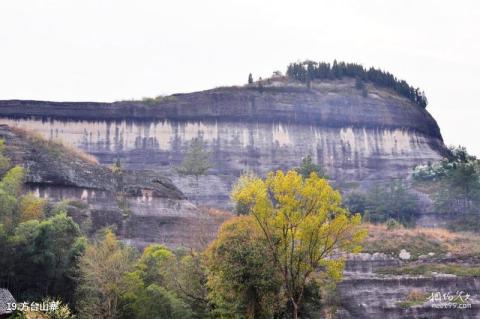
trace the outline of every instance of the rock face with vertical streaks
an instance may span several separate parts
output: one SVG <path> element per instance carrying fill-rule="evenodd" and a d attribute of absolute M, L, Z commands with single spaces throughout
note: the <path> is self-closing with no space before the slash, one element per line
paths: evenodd
<path fill-rule="evenodd" d="M 292 168 L 299 165 L 301 158 L 309 154 L 325 167 L 330 177 L 337 181 L 348 181 L 361 187 L 394 177 L 407 178 L 413 166 L 440 159 L 445 150 L 439 128 L 430 114 L 424 109 L 387 89 L 367 85 L 368 94 L 365 98 L 355 87 L 354 79 L 313 82 L 310 89 L 297 82 L 283 79 L 270 79 L 259 86 L 255 84 L 242 87 L 230 87 L 186 94 L 177 94 L 147 102 L 86 103 L 23 101 L 0 101 L 0 123 L 36 130 L 47 138 L 59 139 L 77 146 L 98 158 L 101 164 L 111 164 L 118 158 L 127 169 L 153 169 L 169 177 L 191 199 L 215 207 L 230 207 L 228 195 L 232 185 L 243 170 L 253 170 L 262 175 L 271 170 Z M 206 176 L 201 177 L 198 188 L 193 178 L 179 177 L 175 170 L 184 156 L 190 140 L 201 135 L 211 156 L 212 168 Z"/>
<path fill-rule="evenodd" d="M 49 142 L 27 132 L 0 124 L 0 139 L 5 140 L 5 155 L 10 159 L 12 164 L 24 167 L 26 174 L 26 190 L 34 192 L 38 196 L 54 202 L 65 201 L 69 215 L 88 232 L 92 233 L 104 227 L 115 227 L 120 238 L 141 248 L 152 242 L 162 243 L 170 247 L 189 245 L 192 233 L 191 229 L 196 227 L 202 216 L 196 206 L 186 200 L 185 195 L 166 178 L 157 172 L 143 170 L 133 171 L 127 170 L 115 171 L 108 167 L 97 164 L 84 154 L 55 142 Z"/>

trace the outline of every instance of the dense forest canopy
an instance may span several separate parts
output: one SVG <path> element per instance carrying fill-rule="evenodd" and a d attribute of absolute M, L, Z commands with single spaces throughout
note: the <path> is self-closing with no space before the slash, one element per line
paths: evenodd
<path fill-rule="evenodd" d="M 356 78 L 358 83 L 370 82 L 376 85 L 392 89 L 397 93 L 424 108 L 426 108 L 428 102 L 424 92 L 419 89 L 409 85 L 405 80 L 400 80 L 390 73 L 382 70 L 371 67 L 368 70 L 359 64 L 353 63 L 338 62 L 334 60 L 333 64 L 322 62 L 307 61 L 292 63 L 287 67 L 287 76 L 294 79 L 310 84 L 310 81 L 317 79 L 341 79 L 344 77 Z"/>

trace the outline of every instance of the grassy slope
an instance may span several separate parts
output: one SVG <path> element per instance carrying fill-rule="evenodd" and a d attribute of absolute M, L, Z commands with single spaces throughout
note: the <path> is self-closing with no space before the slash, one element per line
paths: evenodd
<path fill-rule="evenodd" d="M 472 233 L 455 233 L 444 229 L 422 228 L 403 228 L 389 229 L 384 225 L 378 225 L 366 224 L 369 234 L 364 244 L 364 251 L 369 253 L 380 252 L 397 256 L 403 248 L 412 254 L 412 259 L 418 259 L 419 256 L 434 253 L 436 258 L 448 257 L 460 259 L 465 259 L 480 256 L 480 236 Z"/>

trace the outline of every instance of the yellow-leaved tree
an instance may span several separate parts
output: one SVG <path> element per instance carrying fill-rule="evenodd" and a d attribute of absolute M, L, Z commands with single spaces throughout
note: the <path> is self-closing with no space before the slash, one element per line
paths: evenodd
<path fill-rule="evenodd" d="M 292 304 L 292 318 L 298 318 L 300 307 L 303 301 L 305 288 L 311 280 L 315 280 L 313 275 L 317 272 L 327 272 L 332 279 L 341 280 L 344 264 L 342 253 L 349 252 L 357 252 L 361 250 L 360 244 L 367 233 L 360 227 L 361 219 L 360 215 L 352 215 L 341 206 L 341 195 L 330 186 L 327 181 L 312 172 L 309 177 L 305 178 L 295 171 L 291 170 L 286 173 L 279 171 L 269 174 L 265 180 L 250 174 L 241 177 L 232 192 L 232 199 L 241 206 L 253 216 L 267 242 L 267 246 L 275 267 L 281 276 L 285 298 Z"/>

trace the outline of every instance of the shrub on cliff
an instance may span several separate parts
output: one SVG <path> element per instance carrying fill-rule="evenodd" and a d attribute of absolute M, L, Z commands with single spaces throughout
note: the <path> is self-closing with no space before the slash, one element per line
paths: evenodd
<path fill-rule="evenodd" d="M 210 159 L 210 153 L 206 149 L 206 145 L 203 140 L 202 135 L 191 140 L 186 151 L 186 153 L 180 165 L 176 169 L 179 174 L 183 176 L 195 176 L 195 188 L 199 189 L 199 177 L 205 175 L 212 166 Z"/>
<path fill-rule="evenodd" d="M 320 177 L 328 179 L 328 177 L 325 172 L 323 168 L 318 164 L 314 163 L 310 154 L 308 155 L 302 159 L 300 167 L 296 168 L 296 171 L 304 178 L 308 178 L 312 172 L 316 174 Z"/>
<path fill-rule="evenodd" d="M 200 176 L 204 175 L 211 167 L 210 158 L 210 154 L 207 152 L 205 144 L 202 137 L 198 137 L 191 140 L 188 146 L 187 151 L 183 160 L 179 167 L 177 168 L 177 172 L 182 175 L 187 176 L 195 176 L 198 185 L 198 180 Z"/>

